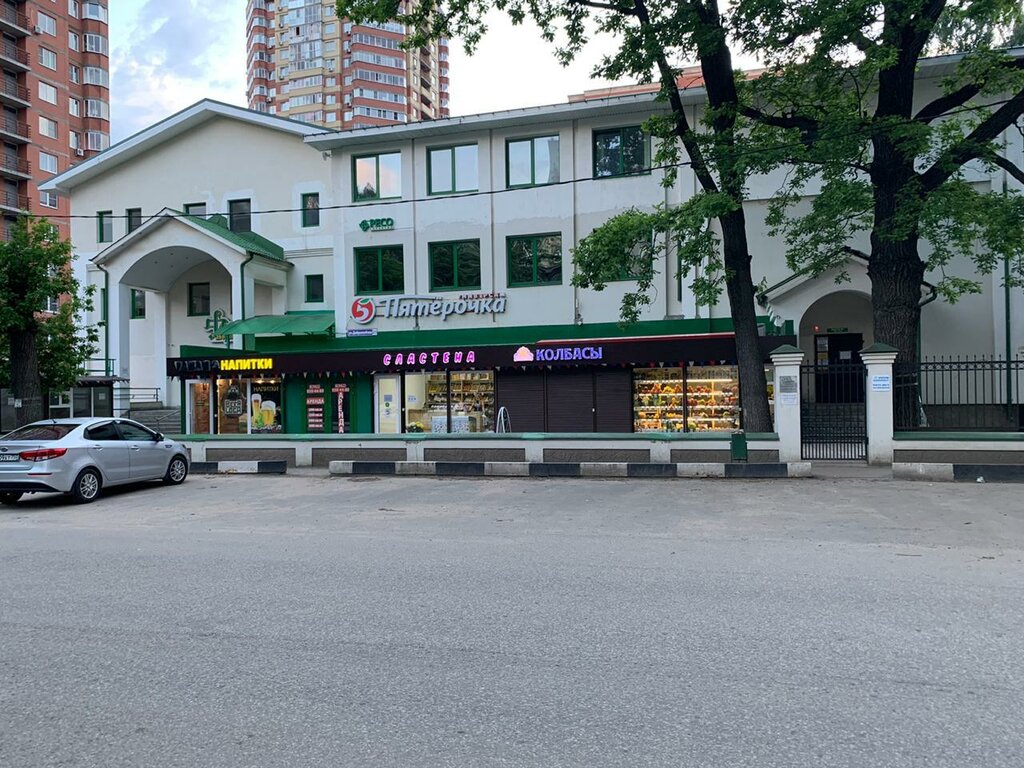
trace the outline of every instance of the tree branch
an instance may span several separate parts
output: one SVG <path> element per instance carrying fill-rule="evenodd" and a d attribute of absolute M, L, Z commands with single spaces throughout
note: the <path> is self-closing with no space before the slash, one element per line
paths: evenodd
<path fill-rule="evenodd" d="M 841 251 L 849 255 L 866 261 L 870 261 L 870 256 L 865 252 L 847 245 L 840 246 L 840 251 Z"/>
<path fill-rule="evenodd" d="M 1022 90 L 981 123 L 969 134 L 947 150 L 934 162 L 930 168 L 919 175 L 922 196 L 932 192 L 947 180 L 965 163 L 983 156 L 986 152 L 988 143 L 1017 120 L 1024 112 L 1024 90 Z"/>
<path fill-rule="evenodd" d="M 755 107 L 741 105 L 738 112 L 745 117 L 768 126 L 784 129 L 796 129 L 808 133 L 816 133 L 820 127 L 819 122 L 811 118 L 794 115 L 773 115 Z"/>
<path fill-rule="evenodd" d="M 637 12 L 635 7 L 631 8 L 627 6 L 611 3 L 598 2 L 595 0 L 569 0 L 569 4 L 617 13 L 629 16 L 636 16 Z"/>
<path fill-rule="evenodd" d="M 914 119 L 920 121 L 929 122 L 950 110 L 961 106 L 979 93 L 986 86 L 986 80 L 973 83 L 969 83 L 954 91 L 937 98 L 920 109 Z M 1000 67 L 1011 69 L 1024 69 L 1024 57 L 1000 63 Z"/>
<path fill-rule="evenodd" d="M 905 28 L 911 35 L 909 42 L 909 52 L 913 57 L 915 61 L 919 58 L 941 15 L 946 5 L 946 0 L 926 0 L 918 15 L 911 20 Z"/>
<path fill-rule="evenodd" d="M 1001 168 L 1022 184 L 1024 184 L 1024 170 L 1002 155 L 994 154 L 992 157 L 988 158 L 993 164 Z"/>

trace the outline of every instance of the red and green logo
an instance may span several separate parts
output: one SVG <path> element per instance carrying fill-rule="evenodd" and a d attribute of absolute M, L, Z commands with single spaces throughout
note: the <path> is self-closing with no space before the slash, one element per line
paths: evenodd
<path fill-rule="evenodd" d="M 371 298 L 364 297 L 355 300 L 351 306 L 351 315 L 353 320 L 360 324 L 369 324 L 374 318 L 376 313 L 375 306 Z"/>

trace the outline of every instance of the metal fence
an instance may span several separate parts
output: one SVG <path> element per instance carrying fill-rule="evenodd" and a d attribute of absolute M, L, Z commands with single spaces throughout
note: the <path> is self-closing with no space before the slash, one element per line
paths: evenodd
<path fill-rule="evenodd" d="M 896 363 L 894 370 L 894 426 L 896 431 L 980 431 L 1013 432 L 1024 431 L 1024 410 L 1021 405 L 1024 394 L 1024 360 L 938 358 L 912 363 Z"/>

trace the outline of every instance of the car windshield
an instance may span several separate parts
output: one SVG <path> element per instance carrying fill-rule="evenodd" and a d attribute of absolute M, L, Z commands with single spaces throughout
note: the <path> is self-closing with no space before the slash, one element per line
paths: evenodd
<path fill-rule="evenodd" d="M 0 440 L 9 441 L 51 441 L 60 440 L 76 428 L 78 424 L 56 423 L 32 424 L 20 428 L 4 436 Z"/>

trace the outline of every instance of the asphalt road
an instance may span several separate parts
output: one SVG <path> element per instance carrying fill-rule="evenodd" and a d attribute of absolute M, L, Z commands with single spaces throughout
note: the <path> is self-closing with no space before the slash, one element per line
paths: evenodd
<path fill-rule="evenodd" d="M 608 766 L 1020 768 L 1024 753 L 1024 509 L 1019 487 L 856 481 L 678 481 L 355 479 L 287 476 L 191 478 L 182 488 L 149 487 L 114 494 L 84 508 L 43 496 L 0 511 L 0 766 L 38 766 Z"/>

